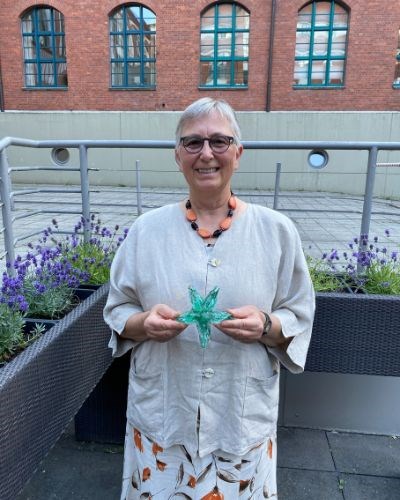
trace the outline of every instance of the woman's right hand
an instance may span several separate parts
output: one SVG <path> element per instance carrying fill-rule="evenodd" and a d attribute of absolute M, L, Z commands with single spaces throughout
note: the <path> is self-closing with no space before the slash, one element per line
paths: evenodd
<path fill-rule="evenodd" d="M 181 333 L 187 326 L 187 325 L 176 320 L 180 313 L 177 311 L 164 304 L 157 304 L 149 311 L 147 316 L 144 320 L 143 325 L 144 330 L 148 338 L 160 342 L 167 342 Z"/>
<path fill-rule="evenodd" d="M 130 316 L 127 321 L 121 336 L 128 339 L 141 342 L 150 339 L 159 342 L 167 342 L 181 333 L 188 325 L 176 320 L 180 313 L 164 304 L 157 304 L 148 311 L 140 313 L 136 313 Z"/>

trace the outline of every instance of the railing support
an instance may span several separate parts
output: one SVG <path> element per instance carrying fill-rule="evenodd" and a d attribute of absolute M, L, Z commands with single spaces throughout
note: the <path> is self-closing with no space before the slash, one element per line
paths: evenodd
<path fill-rule="evenodd" d="M 88 170 L 87 147 L 80 145 L 79 148 L 80 170 L 81 187 L 82 209 L 83 222 L 84 228 L 83 227 L 84 240 L 85 244 L 89 242 L 91 236 L 90 221 L 90 202 L 89 187 Z"/>
<path fill-rule="evenodd" d="M 281 164 L 279 161 L 276 165 L 275 184 L 274 191 L 273 208 L 274 210 L 278 210 L 279 197 L 280 189 L 280 184 L 281 168 Z"/>
<path fill-rule="evenodd" d="M 11 213 L 12 213 L 11 195 L 10 184 L 8 159 L 7 156 L 6 149 L 3 149 L 0 153 L 0 198 L 2 202 L 2 215 L 4 230 L 4 243 L 6 259 L 7 264 L 10 264 L 9 274 L 13 274 L 15 273 L 13 265 L 15 259 L 14 244 L 13 226 Z"/>
<path fill-rule="evenodd" d="M 141 178 L 140 165 L 140 161 L 136 159 L 135 167 L 136 165 L 136 171 L 135 169 L 136 175 L 136 189 L 137 203 L 137 207 L 138 215 L 142 215 L 142 209 L 141 188 Z"/>

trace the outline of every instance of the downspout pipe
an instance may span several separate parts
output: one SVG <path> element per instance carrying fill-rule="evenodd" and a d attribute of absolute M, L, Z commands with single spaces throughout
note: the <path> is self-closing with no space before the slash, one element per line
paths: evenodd
<path fill-rule="evenodd" d="M 0 112 L 4 112 L 5 111 L 4 100 L 3 85 L 2 78 L 1 65 L 1 61 L 0 64 Z"/>
<path fill-rule="evenodd" d="M 271 9 L 270 29 L 269 38 L 269 51 L 268 60 L 267 83 L 266 108 L 267 112 L 271 111 L 271 94 L 272 76 L 273 58 L 274 36 L 275 29 L 276 11 L 276 0 L 272 0 Z"/>

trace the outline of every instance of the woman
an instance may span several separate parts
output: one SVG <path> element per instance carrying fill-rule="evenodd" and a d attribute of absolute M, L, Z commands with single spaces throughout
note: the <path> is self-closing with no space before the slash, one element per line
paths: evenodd
<path fill-rule="evenodd" d="M 232 194 L 231 180 L 243 151 L 239 127 L 232 109 L 225 101 L 203 98 L 190 105 L 183 113 L 177 126 L 175 158 L 189 186 L 189 197 L 181 202 L 148 212 L 137 219 L 115 257 L 111 272 L 111 288 L 104 316 L 113 331 L 110 343 L 114 356 L 119 356 L 131 349 L 122 499 L 155 498 L 223 499 L 276 497 L 276 434 L 280 361 L 293 373 L 303 370 L 311 332 L 314 309 L 314 295 L 298 234 L 292 222 L 286 217 L 267 208 L 246 203 Z M 192 287 L 204 296 L 215 287 L 219 287 L 218 309 L 228 311 L 232 317 L 212 327 L 210 342 L 205 349 L 200 346 L 196 325 L 179 322 L 177 316 L 191 308 L 187 287 Z"/>

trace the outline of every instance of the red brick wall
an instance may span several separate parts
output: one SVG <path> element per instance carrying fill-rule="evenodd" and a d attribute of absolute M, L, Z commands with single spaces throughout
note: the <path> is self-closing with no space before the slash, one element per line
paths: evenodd
<path fill-rule="evenodd" d="M 5 110 L 181 110 L 194 99 L 207 95 L 226 98 L 238 110 L 262 111 L 266 109 L 270 21 L 272 0 L 245 0 L 240 3 L 250 11 L 250 52 L 248 89 L 222 90 L 199 90 L 199 44 L 200 12 L 211 3 L 206 0 L 192 2 L 188 0 L 148 0 L 143 4 L 157 14 L 157 90 L 110 90 L 108 15 L 120 3 L 109 0 L 94 2 L 87 0 L 50 0 L 46 3 L 64 14 L 68 72 L 68 90 L 24 90 L 21 38 L 20 15 L 27 9 L 41 2 L 24 0 L 0 0 L 0 52 Z M 381 1 L 349 0 L 347 4 L 350 8 L 350 31 L 345 86 L 341 89 L 292 89 L 297 11 L 305 3 L 297 0 L 277 1 L 276 21 L 271 88 L 271 110 L 400 110 L 400 89 L 392 89 L 398 32 L 400 25 L 400 1 L 388 0 L 383 7 Z"/>

